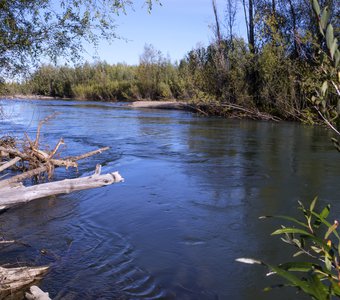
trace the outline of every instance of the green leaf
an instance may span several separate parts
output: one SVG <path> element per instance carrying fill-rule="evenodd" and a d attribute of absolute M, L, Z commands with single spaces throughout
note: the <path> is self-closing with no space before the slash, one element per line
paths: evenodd
<path fill-rule="evenodd" d="M 322 13 L 320 20 L 320 25 L 323 31 L 325 31 L 329 20 L 330 15 L 330 11 L 329 11 L 328 7 L 325 7 Z"/>
<path fill-rule="evenodd" d="M 315 13 L 319 16 L 321 12 L 319 4 L 317 0 L 313 0 L 312 2 L 312 6 Z"/>
<path fill-rule="evenodd" d="M 330 212 L 330 205 L 328 204 L 322 211 L 319 216 L 314 215 L 316 214 L 311 213 L 315 216 L 316 216 L 316 221 L 315 219 L 314 226 L 315 228 L 319 228 L 322 222 L 321 219 L 323 219 L 327 218 Z"/>
<path fill-rule="evenodd" d="M 335 224 L 333 224 L 333 225 L 323 218 L 321 215 L 314 212 L 311 213 L 318 218 L 319 219 L 320 219 L 323 224 L 330 228 L 331 227 Z M 333 233 L 338 239 L 339 241 L 340 239 L 340 237 L 337 231 L 334 231 Z"/>
<path fill-rule="evenodd" d="M 298 239 L 294 239 L 291 241 L 297 245 L 297 247 L 301 248 L 301 243 Z"/>
<path fill-rule="evenodd" d="M 313 292 L 315 299 L 322 300 L 327 300 L 331 299 L 329 298 L 328 287 L 324 285 L 323 285 L 319 277 L 315 274 L 313 274 L 309 280 L 309 285 L 311 288 Z"/>
<path fill-rule="evenodd" d="M 332 285 L 331 287 L 333 292 L 335 296 L 340 296 L 340 289 L 339 282 L 331 279 L 330 282 L 331 280 Z"/>
<path fill-rule="evenodd" d="M 294 252 L 293 257 L 296 257 L 300 255 L 305 254 L 305 252 L 301 251 L 299 251 L 295 253 Z"/>
<path fill-rule="evenodd" d="M 339 63 L 340 59 L 340 51 L 338 48 L 335 53 L 335 67 L 337 67 Z"/>
<path fill-rule="evenodd" d="M 272 216 L 263 216 L 259 217 L 259 219 L 274 218 L 282 219 L 285 220 L 293 222 L 302 226 L 306 228 L 309 228 L 308 225 L 300 221 L 295 218 L 287 216 L 281 215 L 276 215 Z"/>
<path fill-rule="evenodd" d="M 290 272 L 283 269 L 279 267 L 268 265 L 268 267 L 278 275 L 302 290 L 306 293 L 313 296 L 316 296 L 316 293 L 310 284 L 303 280 L 302 280 L 295 275 Z"/>
<path fill-rule="evenodd" d="M 280 264 L 279 267 L 287 271 L 304 272 L 308 272 L 314 269 L 318 266 L 317 265 L 313 263 L 307 262 L 288 262 L 286 263 Z"/>
<path fill-rule="evenodd" d="M 334 37 L 334 32 L 333 27 L 330 23 L 327 27 L 326 36 L 326 42 L 328 49 L 331 49 L 333 43 Z"/>
<path fill-rule="evenodd" d="M 333 60 L 335 52 L 337 50 L 338 46 L 336 37 L 333 41 L 333 45 L 332 43 L 330 50 L 329 48 L 331 57 Z"/>
<path fill-rule="evenodd" d="M 318 253 L 318 254 L 322 252 L 322 249 L 318 247 L 314 246 L 311 246 L 311 249 L 317 253 Z"/>
<path fill-rule="evenodd" d="M 322 211 L 320 214 L 320 217 L 324 219 L 326 219 L 328 216 L 330 212 L 330 204 L 328 204 Z"/>
<path fill-rule="evenodd" d="M 294 228 L 281 228 L 283 229 L 279 229 L 273 232 L 271 235 L 276 235 L 289 233 L 294 234 L 302 234 L 308 236 L 313 237 L 313 235 L 306 231 L 302 229 Z"/>
<path fill-rule="evenodd" d="M 328 88 L 328 82 L 326 81 L 324 81 L 321 88 L 321 95 L 324 96 L 325 96 L 326 92 Z"/>
<path fill-rule="evenodd" d="M 330 272 L 332 268 L 332 264 L 330 259 L 329 258 L 327 254 L 325 257 L 325 264 L 326 270 Z"/>
<path fill-rule="evenodd" d="M 324 239 L 327 239 L 331 233 L 335 231 L 337 229 L 338 225 L 338 223 L 336 222 L 331 226 L 330 226 L 326 233 L 324 237 Z"/>
<path fill-rule="evenodd" d="M 310 206 L 310 211 L 312 212 L 314 210 L 316 202 L 317 202 L 318 198 L 319 197 L 315 197 L 311 203 Z M 325 81 L 326 83 L 328 82 L 326 81 Z"/>

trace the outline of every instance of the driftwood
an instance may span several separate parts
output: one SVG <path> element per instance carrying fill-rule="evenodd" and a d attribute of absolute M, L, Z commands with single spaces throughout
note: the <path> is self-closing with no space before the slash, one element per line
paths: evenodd
<path fill-rule="evenodd" d="M 50 296 L 49 298 L 49 293 L 45 292 L 44 292 L 38 287 L 33 285 L 33 286 L 30 287 L 30 291 L 25 293 L 25 297 L 29 300 L 51 300 Z"/>
<path fill-rule="evenodd" d="M 34 282 L 40 280 L 43 276 L 48 270 L 47 265 L 42 267 L 20 267 L 10 268 L 0 267 L 0 295 L 1 299 L 5 299 L 10 297 L 14 292 L 23 287 L 25 287 Z"/>
<path fill-rule="evenodd" d="M 95 188 L 116 183 L 123 181 L 123 179 L 118 172 L 101 175 L 98 172 L 91 176 L 90 176 L 73 179 L 66 179 L 61 181 L 45 183 L 33 186 L 26 187 L 21 184 L 11 187 L 0 189 L 0 209 L 6 209 L 14 205 L 31 201 L 40 198 L 61 194 L 67 194 L 76 191 Z"/>
<path fill-rule="evenodd" d="M 16 139 L 9 137 L 0 138 L 0 209 L 4 209 L 40 198 L 100 187 L 123 181 L 123 179 L 118 172 L 105 174 L 101 174 L 101 166 L 98 164 L 94 175 L 72 179 L 66 179 L 53 182 L 52 180 L 55 169 L 60 167 L 71 168 L 78 168 L 78 161 L 106 151 L 110 148 L 108 146 L 75 156 L 60 158 L 60 147 L 66 143 L 61 137 L 50 152 L 47 147 L 43 149 L 40 145 L 40 135 L 43 124 L 47 122 L 56 115 L 54 114 L 41 121 L 38 126 L 35 140 L 31 140 L 27 133 L 19 149 Z M 47 271 L 49 267 L 32 267 L 10 268 L 0 267 L 0 299 L 4 299 L 7 295 L 11 295 L 30 284 L 34 281 L 40 279 Z M 46 300 L 50 299 L 48 293 L 43 292 L 37 286 L 32 286 L 29 293 L 26 293 L 26 299 Z M 23 181 L 32 178 L 39 184 L 24 186 Z M 7 173 L 12 169 L 20 173 L 6 179 L 2 178 L 12 173 Z M 5 244 L 15 243 L 15 241 L 6 241 L 2 240 L 0 243 Z"/>
<path fill-rule="evenodd" d="M 277 122 L 281 120 L 280 119 L 267 113 L 261 112 L 256 108 L 246 108 L 242 106 L 235 104 L 229 103 L 211 102 L 207 103 L 201 102 L 195 103 L 187 104 L 187 107 L 205 116 L 214 115 L 237 119 L 244 118 L 259 120 L 273 121 Z"/>

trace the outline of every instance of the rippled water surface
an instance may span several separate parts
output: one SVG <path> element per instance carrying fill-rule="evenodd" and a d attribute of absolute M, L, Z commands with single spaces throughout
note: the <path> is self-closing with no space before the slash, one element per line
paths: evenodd
<path fill-rule="evenodd" d="M 339 156 L 330 143 L 327 131 L 321 128 L 304 127 L 298 124 L 224 120 L 216 118 L 203 118 L 186 112 L 127 108 L 122 104 L 61 101 L 2 101 L 6 117 L 1 123 L 1 134 L 15 134 L 22 136 L 23 129 L 33 137 L 39 120 L 54 112 L 59 112 L 58 117 L 44 126 L 42 143 L 54 145 L 62 136 L 68 146 L 63 149 L 63 155 L 78 154 L 105 146 L 112 147 L 109 151 L 82 162 L 78 171 L 59 171 L 57 179 L 91 174 L 97 163 L 102 163 L 104 172 L 120 171 L 125 179 L 124 183 L 93 190 L 37 200 L 0 214 L 1 233 L 8 239 L 16 239 L 22 243 L 1 248 L 0 263 L 49 264 L 52 269 L 39 285 L 55 299 L 285 299 L 296 297 L 293 291 L 279 290 L 267 294 L 261 290 L 274 282 L 265 278 L 266 270 L 260 267 L 244 265 L 234 262 L 237 257 L 261 258 L 273 263 L 280 262 L 291 254 L 289 246 L 280 243 L 279 238 L 269 236 L 279 223 L 257 220 L 260 215 L 296 213 L 297 200 L 308 201 L 318 194 L 322 203 L 331 203 L 335 219 L 340 208 L 338 181 L 340 173 Z"/>

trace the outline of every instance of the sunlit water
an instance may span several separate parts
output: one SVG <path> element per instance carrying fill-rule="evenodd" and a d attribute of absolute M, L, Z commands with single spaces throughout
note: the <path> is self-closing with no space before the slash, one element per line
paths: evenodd
<path fill-rule="evenodd" d="M 281 299 L 304 298 L 293 290 L 280 290 L 268 293 L 261 291 L 265 286 L 282 281 L 265 278 L 266 270 L 259 266 L 243 265 L 234 261 L 239 257 L 253 257 L 276 263 L 291 258 L 291 248 L 281 243 L 278 237 L 270 237 L 270 233 L 280 224 L 270 220 L 258 220 L 258 216 L 272 214 L 296 214 L 297 200 L 307 202 L 319 194 L 321 204 L 332 203 L 333 218 L 339 213 L 339 156 L 329 141 L 329 135 L 325 129 L 308 127 L 293 123 L 278 123 L 247 121 L 236 121 L 200 117 L 186 112 L 162 110 L 130 109 L 121 104 L 60 101 L 3 101 L 6 118 L 1 123 L 1 134 L 13 134 L 21 136 L 24 130 L 33 138 L 39 120 L 54 112 L 59 112 L 59 116 L 44 126 L 41 144 L 55 145 L 62 136 L 68 146 L 61 151 L 64 156 L 79 154 L 105 146 L 112 147 L 109 151 L 80 163 L 79 173 L 59 171 L 56 179 L 91 174 L 97 163 L 102 163 L 104 172 L 120 171 L 126 183 L 39 200 L 8 210 L 0 215 L 1 233 L 8 239 L 16 239 L 21 243 L 1 248 L 0 262 L 38 265 L 49 264 L 52 269 L 39 284 L 55 299 Z"/>

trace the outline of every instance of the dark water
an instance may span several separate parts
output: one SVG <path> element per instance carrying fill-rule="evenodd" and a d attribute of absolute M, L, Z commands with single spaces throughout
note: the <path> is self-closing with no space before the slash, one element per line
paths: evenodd
<path fill-rule="evenodd" d="M 17 134 L 25 130 L 33 136 L 39 120 L 54 112 L 61 112 L 58 117 L 43 127 L 43 143 L 55 144 L 62 136 L 68 145 L 63 150 L 64 155 L 77 154 L 110 145 L 110 151 L 82 162 L 78 173 L 60 171 L 58 178 L 71 177 L 91 173 L 100 161 L 103 165 L 103 171 L 111 172 L 117 170 L 126 178 L 125 183 L 94 190 L 78 192 L 68 195 L 38 200 L 0 214 L 0 229 L 7 239 L 16 239 L 26 245 L 1 246 L 0 263 L 49 264 L 52 269 L 39 285 L 55 299 L 300 299 L 304 298 L 291 290 L 280 290 L 269 293 L 262 292 L 263 288 L 276 281 L 265 278 L 266 270 L 260 267 L 245 265 L 235 262 L 236 257 L 260 258 L 272 263 L 277 263 L 291 256 L 290 248 L 269 234 L 280 224 L 270 221 L 259 221 L 258 217 L 265 214 L 296 214 L 297 199 L 307 202 L 319 194 L 321 204 L 332 203 L 333 218 L 339 213 L 339 155 L 329 142 L 329 137 L 326 129 L 306 127 L 292 123 L 273 123 L 202 118 L 185 112 L 174 111 L 130 109 L 120 105 L 84 102 L 46 101 L 11 101 L 3 103 L 7 119 L 1 122 L 1 133 Z"/>

